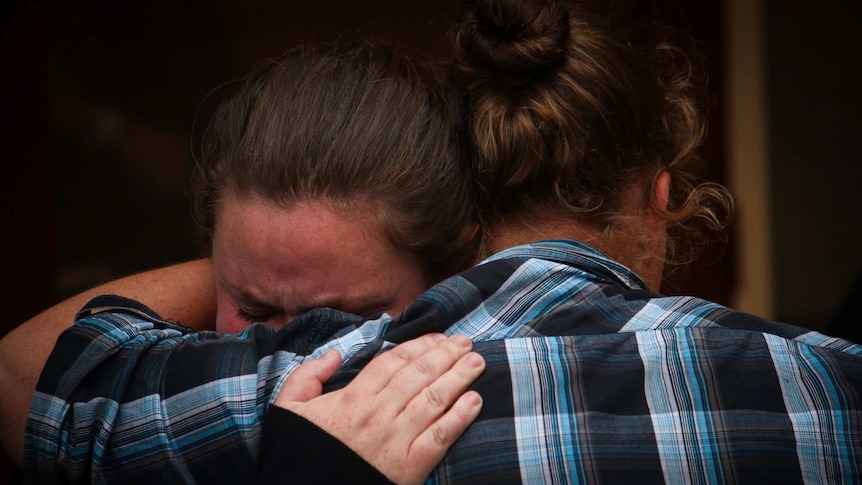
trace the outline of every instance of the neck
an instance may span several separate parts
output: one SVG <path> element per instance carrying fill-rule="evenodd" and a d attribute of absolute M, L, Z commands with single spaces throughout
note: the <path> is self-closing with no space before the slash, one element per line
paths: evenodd
<path fill-rule="evenodd" d="M 654 243 L 636 228 L 630 227 L 622 228 L 623 233 L 611 237 L 607 235 L 613 231 L 600 231 L 590 225 L 576 221 L 564 216 L 538 218 L 525 221 L 509 221 L 499 222 L 490 228 L 487 240 L 488 249 L 493 253 L 516 246 L 541 240 L 554 239 L 573 239 L 589 244 L 630 269 L 645 281 L 650 289 L 657 292 L 661 283 L 664 262 L 663 239 L 659 242 Z"/>
<path fill-rule="evenodd" d="M 564 217 L 546 217 L 539 219 L 532 219 L 528 221 L 511 221 L 499 222 L 490 228 L 488 236 L 488 245 L 491 252 L 496 253 L 508 248 L 541 240 L 554 239 L 575 239 L 591 245 L 602 251 L 600 233 L 591 227 Z"/>

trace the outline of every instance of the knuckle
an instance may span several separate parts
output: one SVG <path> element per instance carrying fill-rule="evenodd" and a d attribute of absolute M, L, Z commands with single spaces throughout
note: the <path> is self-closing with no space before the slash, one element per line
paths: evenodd
<path fill-rule="evenodd" d="M 412 355 L 410 351 L 406 348 L 402 346 L 396 346 L 385 353 L 384 355 L 386 355 L 393 359 L 404 362 L 408 362 L 412 359 Z"/>
<path fill-rule="evenodd" d="M 437 375 L 434 368 L 430 362 L 423 360 L 416 360 L 413 364 L 414 371 L 421 376 L 426 376 L 433 377 Z"/>
<path fill-rule="evenodd" d="M 363 396 L 352 389 L 345 388 L 338 396 L 338 401 L 340 405 L 344 408 L 348 409 L 352 409 L 355 405 L 357 400 Z"/>
<path fill-rule="evenodd" d="M 441 426 L 433 426 L 431 434 L 433 438 L 434 443 L 438 446 L 446 446 L 449 442 L 449 435 L 445 427 Z"/>
<path fill-rule="evenodd" d="M 377 419 L 381 417 L 375 414 L 363 413 L 358 413 L 354 418 L 355 427 L 367 433 L 377 425 Z"/>
<path fill-rule="evenodd" d="M 425 399 L 428 403 L 436 408 L 442 408 L 447 404 L 447 400 L 437 387 L 433 386 L 428 386 L 424 388 L 423 393 Z"/>

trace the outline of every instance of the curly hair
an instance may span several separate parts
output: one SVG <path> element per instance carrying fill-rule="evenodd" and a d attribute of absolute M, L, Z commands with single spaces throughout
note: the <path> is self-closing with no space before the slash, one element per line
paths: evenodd
<path fill-rule="evenodd" d="M 475 178 L 483 217 L 490 226 L 501 220 L 526 219 L 559 210 L 604 232 L 619 219 L 621 206 L 628 189 L 639 184 L 651 189 L 662 171 L 670 173 L 672 182 L 669 205 L 663 210 L 654 201 L 655 190 L 643 190 L 644 203 L 650 204 L 666 221 L 684 225 L 697 219 L 705 220 L 711 228 L 722 229 L 733 205 L 728 191 L 715 183 L 697 184 L 690 168 L 700 159 L 697 150 L 706 134 L 706 123 L 699 107 L 704 85 L 686 54 L 670 43 L 646 44 L 634 29 L 583 4 L 536 0 L 468 0 L 453 35 L 454 49 L 452 75 L 468 106 Z"/>

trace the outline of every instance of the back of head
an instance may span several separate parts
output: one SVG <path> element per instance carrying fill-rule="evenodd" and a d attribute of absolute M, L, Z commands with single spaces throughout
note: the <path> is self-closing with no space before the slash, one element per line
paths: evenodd
<path fill-rule="evenodd" d="M 464 159 L 454 95 L 430 73 L 395 48 L 366 42 L 327 44 L 301 43 L 232 86 L 233 92 L 220 104 L 202 138 L 195 179 L 195 208 L 205 236 L 211 238 L 219 201 L 227 189 L 241 197 L 257 197 L 284 208 L 303 202 L 323 202 L 336 211 L 368 217 L 381 228 L 396 248 L 414 257 L 434 278 L 443 276 L 470 262 L 476 250 L 468 229 L 476 220 L 468 163 Z"/>
<path fill-rule="evenodd" d="M 654 203 L 649 189 L 662 171 L 671 172 L 671 205 L 661 213 L 666 220 L 682 221 L 698 215 L 719 222 L 708 200 L 726 204 L 725 192 L 717 187 L 692 185 L 688 170 L 706 130 L 695 100 L 701 97 L 686 55 L 667 44 L 653 46 L 645 44 L 638 31 L 585 4 L 537 0 L 467 0 L 459 24 L 454 32 L 454 78 L 467 99 L 469 125 L 474 151 L 474 170 L 484 217 L 492 226 L 499 221 L 529 220 L 543 214 L 563 214 L 604 232 L 620 216 L 623 203 L 635 187 L 641 187 L 642 204 Z"/>

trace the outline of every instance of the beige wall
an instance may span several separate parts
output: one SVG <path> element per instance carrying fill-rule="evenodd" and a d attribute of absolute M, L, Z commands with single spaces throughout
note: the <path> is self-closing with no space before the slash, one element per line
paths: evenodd
<path fill-rule="evenodd" d="M 726 39 L 727 65 L 725 77 L 727 111 L 726 124 L 729 177 L 728 185 L 735 198 L 738 224 L 736 270 L 737 280 L 732 307 L 768 318 L 774 317 L 772 290 L 770 246 L 771 246 L 768 202 L 769 195 L 766 130 L 767 131 L 762 20 L 762 0 L 728 0 L 726 4 Z"/>
<path fill-rule="evenodd" d="M 862 237 L 862 94 L 862 59 L 857 27 L 862 21 L 862 3 L 839 0 L 726 0 L 726 56 L 725 76 L 727 110 L 726 125 L 730 187 L 738 203 L 737 283 L 733 305 L 742 310 L 835 335 L 834 315 L 850 294 L 851 287 L 862 278 L 862 254 L 858 242 Z"/>

